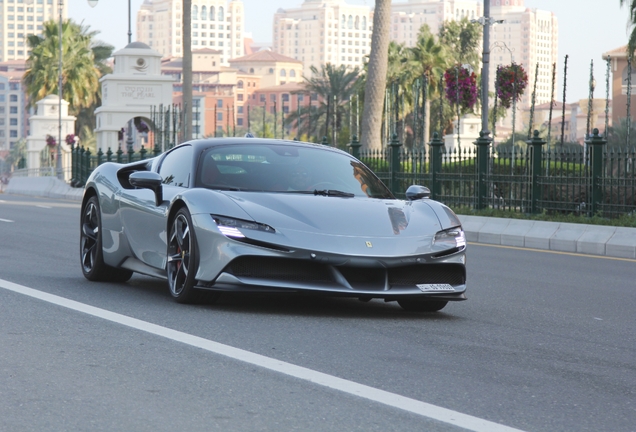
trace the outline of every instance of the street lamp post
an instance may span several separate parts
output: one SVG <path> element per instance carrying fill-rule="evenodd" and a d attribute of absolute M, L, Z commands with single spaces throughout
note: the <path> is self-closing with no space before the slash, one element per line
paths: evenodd
<path fill-rule="evenodd" d="M 61 153 L 62 131 L 62 101 L 63 93 L 62 89 L 63 83 L 63 58 L 62 60 L 63 52 L 62 37 L 63 25 L 62 20 L 63 4 L 63 0 L 59 0 L 58 4 L 59 10 L 59 20 L 58 31 L 59 51 L 58 74 L 58 132 L 57 153 L 56 164 L 57 176 L 61 181 L 63 178 Z"/>

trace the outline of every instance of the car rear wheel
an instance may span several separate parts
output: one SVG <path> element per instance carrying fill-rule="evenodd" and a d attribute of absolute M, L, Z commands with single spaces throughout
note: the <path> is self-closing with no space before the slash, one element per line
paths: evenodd
<path fill-rule="evenodd" d="M 167 274 L 170 293 L 178 303 L 191 303 L 203 301 L 213 302 L 218 298 L 219 294 L 195 288 L 196 282 L 195 276 L 199 266 L 198 247 L 190 214 L 187 208 L 184 207 L 178 210 L 171 224 L 168 246 Z"/>
<path fill-rule="evenodd" d="M 398 304 L 406 311 L 419 312 L 436 312 L 442 309 L 447 305 L 448 301 L 438 300 L 432 300 L 410 299 L 405 299 L 401 300 L 398 300 Z"/>
<path fill-rule="evenodd" d="M 106 265 L 103 260 L 101 219 L 101 215 L 99 201 L 96 196 L 92 196 L 87 202 L 82 211 L 81 215 L 80 250 L 81 266 L 83 274 L 88 280 L 95 281 L 125 282 L 131 278 L 133 272 L 125 269 L 119 269 Z"/>

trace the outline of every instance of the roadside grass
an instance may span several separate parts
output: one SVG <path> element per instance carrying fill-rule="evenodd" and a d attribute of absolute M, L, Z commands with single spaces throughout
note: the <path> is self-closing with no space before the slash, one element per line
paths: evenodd
<path fill-rule="evenodd" d="M 610 226 L 623 227 L 632 227 L 636 228 L 636 214 L 624 214 L 616 218 L 607 218 L 602 216 L 602 214 L 598 214 L 591 216 L 571 214 L 549 214 L 545 212 L 537 214 L 533 214 L 519 213 L 492 208 L 480 210 L 476 210 L 466 207 L 451 207 L 456 214 L 516 219 L 573 223 Z"/>

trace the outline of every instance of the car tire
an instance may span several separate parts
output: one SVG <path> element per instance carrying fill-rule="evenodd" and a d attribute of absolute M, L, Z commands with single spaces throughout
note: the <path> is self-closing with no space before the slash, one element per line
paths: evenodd
<path fill-rule="evenodd" d="M 132 277 L 133 272 L 129 270 L 115 268 L 107 265 L 103 261 L 102 238 L 101 213 L 99 202 L 97 196 L 92 196 L 86 203 L 81 212 L 80 235 L 80 256 L 82 272 L 87 279 L 92 281 L 113 282 L 124 282 L 128 280 Z"/>
<path fill-rule="evenodd" d="M 448 301 L 440 300 L 432 300 L 410 299 L 405 299 L 401 300 L 398 300 L 398 303 L 404 310 L 412 312 L 436 312 L 442 309 L 447 305 Z"/>
<path fill-rule="evenodd" d="M 195 288 L 196 282 L 195 276 L 199 265 L 199 258 L 198 247 L 190 213 L 187 208 L 183 207 L 177 211 L 170 224 L 170 229 L 167 252 L 167 274 L 170 293 L 175 300 L 180 303 L 195 303 L 199 302 L 214 303 L 220 294 Z"/>

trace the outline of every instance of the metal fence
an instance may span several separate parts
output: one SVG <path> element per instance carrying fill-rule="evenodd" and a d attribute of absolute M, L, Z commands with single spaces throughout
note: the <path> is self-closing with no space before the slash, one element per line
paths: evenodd
<path fill-rule="evenodd" d="M 612 217 L 636 213 L 636 173 L 634 169 L 636 158 L 636 148 L 622 149 L 606 148 L 606 142 L 595 129 L 595 134 L 581 148 L 543 148 L 546 142 L 540 139 L 537 132 L 525 149 L 521 148 L 502 150 L 492 148 L 487 138 L 479 138 L 473 146 L 446 152 L 442 141 L 435 136 L 429 145 L 429 151 L 415 151 L 404 149 L 395 136 L 386 149 L 360 152 L 360 144 L 354 140 L 350 147 L 352 154 L 364 162 L 399 197 L 403 198 L 407 187 L 413 184 L 429 186 L 432 198 L 455 208 L 480 209 L 489 208 L 520 213 L 557 213 Z M 93 154 L 82 148 L 74 148 L 72 152 L 72 186 L 82 186 L 94 168 L 104 162 L 126 163 L 143 160 L 158 155 L 161 150 L 157 144 L 151 152 L 143 148 L 136 152 L 132 150 Z"/>
<path fill-rule="evenodd" d="M 544 148 L 545 143 L 536 134 L 525 149 L 495 150 L 485 142 L 479 143 L 480 139 L 475 142 L 476 146 L 445 152 L 442 141 L 436 138 L 430 143 L 428 152 L 407 151 L 394 141 L 384 151 L 362 152 L 353 144 L 351 153 L 360 158 L 387 184 L 396 196 L 402 197 L 410 184 L 428 185 L 433 198 L 455 208 L 480 209 L 489 208 L 521 213 L 569 213 L 593 216 L 617 217 L 624 214 L 636 214 L 636 173 L 634 169 L 636 158 L 636 148 L 606 148 L 606 141 L 596 131 L 583 148 L 564 148 L 558 146 L 548 149 Z"/>

